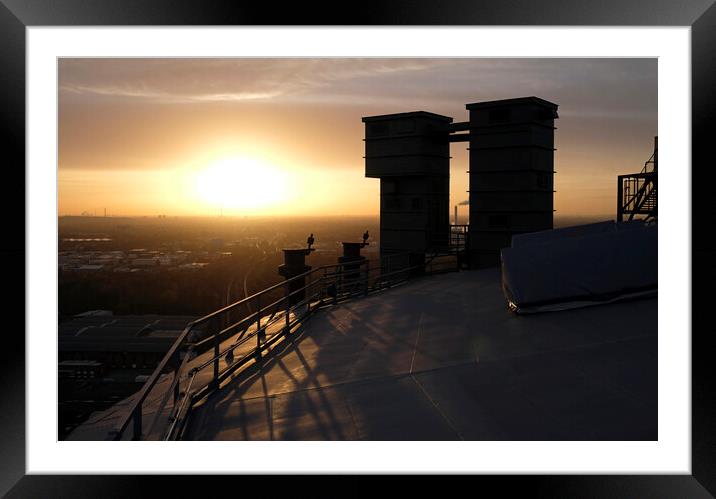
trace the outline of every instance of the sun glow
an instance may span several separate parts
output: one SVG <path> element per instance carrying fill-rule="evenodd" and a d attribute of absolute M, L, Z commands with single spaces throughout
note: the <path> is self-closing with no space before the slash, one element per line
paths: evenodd
<path fill-rule="evenodd" d="M 286 192 L 286 176 L 283 171 L 252 158 L 233 157 L 222 159 L 211 164 L 197 173 L 194 182 L 196 193 L 202 202 L 208 205 L 224 209 L 237 209 L 251 211 L 280 203 L 285 200 Z"/>

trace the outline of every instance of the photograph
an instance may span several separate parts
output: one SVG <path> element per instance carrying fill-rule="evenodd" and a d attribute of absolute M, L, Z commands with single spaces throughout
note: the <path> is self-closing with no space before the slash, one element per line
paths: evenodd
<path fill-rule="evenodd" d="M 185 440 L 214 441 L 659 441 L 658 395 L 658 262 L 659 73 L 657 57 L 63 57 L 57 57 L 57 437 L 58 441 Z"/>

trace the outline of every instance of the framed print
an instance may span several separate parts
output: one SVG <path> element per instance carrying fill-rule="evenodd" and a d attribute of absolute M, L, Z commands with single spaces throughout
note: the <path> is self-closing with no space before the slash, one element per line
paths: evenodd
<path fill-rule="evenodd" d="M 509 475 L 529 475 L 509 484 L 546 496 L 711 497 L 716 489 L 713 387 L 706 284 L 713 275 L 713 247 L 702 230 L 711 220 L 709 172 L 710 144 L 707 126 L 714 117 L 714 40 L 716 9 L 710 1 L 663 2 L 648 11 L 635 4 L 499 5 L 454 1 L 438 12 L 421 2 L 401 2 L 316 17 L 302 6 L 282 11 L 223 3 L 46 2 L 5 0 L 0 7 L 4 87 L 3 139 L 9 166 L 8 194 L 25 185 L 25 237 L 7 236 L 5 254 L 11 274 L 25 260 L 24 293 L 10 293 L 7 311 L 24 309 L 24 336 L 7 334 L 1 490 L 11 497 L 142 494 L 147 480 L 182 486 L 182 482 L 123 474 L 468 474 L 506 486 Z M 661 210 L 657 210 L 657 171 L 662 170 Z M 5 197 L 9 222 L 19 201 Z M 224 484 L 234 477 L 203 477 Z"/>

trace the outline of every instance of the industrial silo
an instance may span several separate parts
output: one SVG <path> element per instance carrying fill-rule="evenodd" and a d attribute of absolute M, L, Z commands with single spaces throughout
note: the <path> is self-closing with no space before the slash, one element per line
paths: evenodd
<path fill-rule="evenodd" d="M 470 263 L 475 267 L 498 265 L 500 249 L 510 246 L 512 235 L 553 228 L 554 158 L 554 121 L 557 117 L 557 104 L 535 97 L 520 98 L 476 103 L 465 105 L 469 112 L 469 196 L 470 216 L 469 239 Z"/>
<path fill-rule="evenodd" d="M 365 124 L 365 177 L 380 178 L 380 250 L 382 256 L 408 252 L 413 254 L 412 263 L 417 265 L 428 252 L 445 250 L 448 244 L 449 230 L 449 184 L 450 158 L 448 125 L 452 122 L 452 118 L 422 111 L 367 117 L 361 119 Z"/>

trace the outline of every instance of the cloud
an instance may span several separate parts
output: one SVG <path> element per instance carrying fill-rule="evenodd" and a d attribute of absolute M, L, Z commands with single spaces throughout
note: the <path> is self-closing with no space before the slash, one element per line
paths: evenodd
<path fill-rule="evenodd" d="M 242 101 L 263 99 L 267 99 L 280 96 L 279 92 L 246 92 L 191 94 L 173 93 L 168 91 L 164 91 L 115 86 L 94 86 L 71 84 L 65 84 L 60 87 L 62 91 L 77 94 L 94 94 L 100 96 L 122 97 L 153 100 L 168 103 L 173 103 Z"/>
<path fill-rule="evenodd" d="M 561 118 L 637 121 L 656 119 L 656 63 L 654 59 L 610 59 L 386 58 L 285 58 L 190 59 L 102 58 L 60 59 L 59 69 L 60 97 L 65 101 L 99 99 L 154 104 L 268 103 L 360 108 L 388 113 L 409 110 L 428 110 L 462 119 L 465 115 L 464 105 L 470 102 L 536 95 L 559 104 Z"/>
<path fill-rule="evenodd" d="M 357 78 L 387 76 L 405 72 L 417 72 L 438 64 L 441 60 L 415 59 L 306 59 L 300 58 L 286 59 L 61 59 L 59 69 L 60 91 L 68 94 L 137 99 L 169 103 L 230 102 L 278 98 L 304 94 L 313 91 L 320 95 L 320 89 Z"/>

